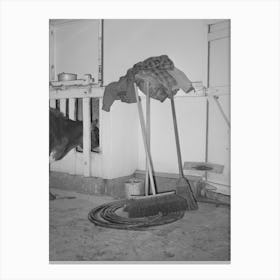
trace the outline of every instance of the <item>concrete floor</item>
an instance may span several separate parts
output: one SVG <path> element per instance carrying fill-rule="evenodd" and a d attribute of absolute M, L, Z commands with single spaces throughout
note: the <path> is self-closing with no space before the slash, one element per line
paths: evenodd
<path fill-rule="evenodd" d="M 57 189 L 51 189 L 52 192 L 60 196 L 61 199 L 50 201 L 50 219 L 49 232 L 50 230 L 49 257 L 49 261 L 135 261 L 165 261 L 169 262 L 176 261 L 230 261 L 230 209 L 226 206 L 221 206 L 217 207 L 213 204 L 199 203 L 199 210 L 196 211 L 186 212 L 184 218 L 171 224 L 150 228 L 145 231 L 132 231 L 112 229 L 99 227 L 90 222 L 87 217 L 90 210 L 95 207 L 114 200 L 108 196 L 95 196 Z M 75 196 L 75 199 L 62 199 L 67 196 Z"/>

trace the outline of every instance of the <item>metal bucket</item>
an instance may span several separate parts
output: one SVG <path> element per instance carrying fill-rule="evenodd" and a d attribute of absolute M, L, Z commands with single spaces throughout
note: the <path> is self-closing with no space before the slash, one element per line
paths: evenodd
<path fill-rule="evenodd" d="M 63 73 L 59 73 L 58 76 L 58 81 L 70 81 L 77 80 L 77 74 L 67 73 L 61 72 Z"/>
<path fill-rule="evenodd" d="M 139 179 L 133 178 L 125 182 L 125 194 L 126 198 L 130 198 L 134 196 L 143 196 L 145 192 L 144 187 L 144 181 Z"/>

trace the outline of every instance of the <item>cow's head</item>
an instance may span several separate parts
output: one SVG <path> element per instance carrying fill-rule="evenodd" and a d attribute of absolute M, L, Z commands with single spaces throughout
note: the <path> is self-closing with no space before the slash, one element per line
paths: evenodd
<path fill-rule="evenodd" d="M 73 121 L 66 118 L 58 111 L 51 109 L 50 112 L 50 122 L 49 155 L 49 161 L 51 162 L 59 160 L 63 158 L 69 151 L 78 146 L 82 147 L 83 139 L 83 123 L 80 121 Z M 91 135 L 92 149 L 99 146 L 99 130 L 97 126 L 98 121 L 96 120 L 91 123 Z"/>
<path fill-rule="evenodd" d="M 64 137 L 63 138 L 57 141 L 56 140 L 54 146 L 51 150 L 50 148 L 49 162 L 51 163 L 58 160 L 62 159 L 70 150 L 75 147 L 74 145 L 71 149 L 71 144 L 70 146 L 69 143 L 68 138 Z"/>

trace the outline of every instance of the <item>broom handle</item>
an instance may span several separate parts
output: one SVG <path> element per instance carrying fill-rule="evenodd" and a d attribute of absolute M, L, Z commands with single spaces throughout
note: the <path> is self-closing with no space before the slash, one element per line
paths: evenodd
<path fill-rule="evenodd" d="M 170 101 L 171 99 L 171 104 L 173 120 L 174 129 L 175 135 L 176 145 L 177 155 L 179 171 L 179 175 L 180 177 L 184 177 L 182 162 L 180 146 L 178 130 L 177 123 L 175 107 L 173 94 L 172 96 L 171 94 Z"/>
<path fill-rule="evenodd" d="M 147 146 L 150 153 L 150 99 L 149 82 L 147 81 L 145 81 L 146 95 L 146 130 L 147 142 Z M 149 195 L 149 177 L 148 164 L 148 160 L 146 155 L 146 168 L 145 187 L 145 195 Z"/>
<path fill-rule="evenodd" d="M 152 169 L 152 165 L 151 158 L 147 145 L 147 141 L 145 129 L 145 125 L 144 116 L 142 108 L 141 102 L 139 99 L 138 90 L 136 85 L 134 84 L 136 98 L 138 111 L 140 122 L 142 133 L 143 141 L 147 159 L 148 169 L 151 185 L 152 194 L 155 195 L 156 195 L 156 191 L 154 182 L 153 178 Z"/>

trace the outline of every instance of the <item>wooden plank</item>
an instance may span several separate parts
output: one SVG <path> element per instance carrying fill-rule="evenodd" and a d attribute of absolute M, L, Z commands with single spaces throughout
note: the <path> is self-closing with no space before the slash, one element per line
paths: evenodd
<path fill-rule="evenodd" d="M 83 154 L 84 172 L 84 176 L 88 178 L 91 174 L 90 175 L 91 165 L 91 134 L 90 109 L 90 98 L 83 98 Z"/>
<path fill-rule="evenodd" d="M 69 118 L 72 120 L 76 120 L 76 99 L 74 98 L 70 98 L 69 101 Z"/>
<path fill-rule="evenodd" d="M 105 87 L 95 87 L 93 88 L 92 88 L 91 92 L 86 89 L 74 89 L 56 90 L 50 89 L 49 96 L 50 100 L 56 99 L 61 100 L 59 99 L 72 98 L 82 98 L 86 97 L 95 98 L 102 98 L 103 96 Z M 230 90 L 229 86 L 220 86 L 218 87 L 211 87 L 206 89 L 206 94 L 209 96 L 230 95 Z M 198 92 L 197 94 L 193 94 L 175 95 L 174 99 L 175 98 L 180 98 L 201 97 L 205 97 L 205 95 Z"/>
<path fill-rule="evenodd" d="M 51 26 L 50 25 L 49 32 L 49 79 L 50 81 L 55 80 L 55 74 L 56 76 L 55 69 L 55 31 L 53 27 Z"/>
<path fill-rule="evenodd" d="M 87 97 L 94 98 L 92 97 L 99 98 L 103 97 L 105 87 L 96 87 L 82 86 L 84 87 L 74 88 L 70 88 L 61 90 L 50 88 L 49 93 L 49 98 L 51 99 L 55 99 L 74 98 L 82 98 Z"/>
<path fill-rule="evenodd" d="M 215 32 L 211 33 L 208 34 L 208 41 L 211 41 L 220 39 L 228 37 L 230 37 L 230 30 L 228 29 L 221 29 L 223 30 L 219 30 Z"/>
<path fill-rule="evenodd" d="M 230 95 L 230 86 L 226 85 L 225 86 L 207 87 L 209 88 L 203 87 L 195 92 L 188 94 L 178 94 L 174 96 L 175 100 L 177 98 L 183 98 L 198 97 L 213 96 L 217 96 Z"/>
<path fill-rule="evenodd" d="M 65 117 L 66 115 L 66 99 L 61 99 L 60 102 L 60 108 L 61 114 L 62 112 Z"/>
<path fill-rule="evenodd" d="M 209 161 L 208 160 L 209 142 L 209 101 L 207 98 L 206 103 L 206 122 L 205 141 L 205 162 Z M 210 82 L 210 56 L 211 44 L 209 40 L 208 39 L 208 34 L 207 37 L 207 77 L 206 81 L 207 89 L 209 88 Z M 204 177 L 206 181 L 208 176 L 206 170 L 204 173 Z M 210 25 L 208 25 L 208 33 L 210 33 Z M 208 94 L 207 91 L 206 94 Z"/>
<path fill-rule="evenodd" d="M 211 117 L 209 123 L 209 145 L 207 162 L 213 162 L 218 163 L 224 166 L 223 172 L 219 173 L 207 172 L 206 181 L 213 181 L 226 184 L 230 184 L 230 155 L 229 151 L 230 147 L 230 129 L 224 123 L 223 114 L 215 107 L 219 105 L 213 100 L 211 100 L 213 96 L 219 96 L 221 97 L 219 101 L 222 101 L 223 109 L 228 117 L 230 114 L 229 110 L 230 104 L 230 48 L 230 28 L 225 28 L 218 31 L 210 32 L 208 39 L 210 39 L 211 51 L 209 54 L 210 58 L 210 65 L 209 69 L 210 75 L 209 86 L 211 89 L 207 93 L 210 104 L 209 113 Z M 220 89 L 218 94 L 213 91 Z M 223 94 L 220 94 L 222 90 Z"/>
<path fill-rule="evenodd" d="M 69 101 L 69 118 L 72 120 L 76 120 L 76 99 L 74 98 L 70 98 Z M 75 175 L 76 173 L 76 149 L 72 149 L 72 151 L 69 151 L 72 153 L 73 157 L 73 162 L 72 169 L 70 169 L 70 174 Z"/>
<path fill-rule="evenodd" d="M 49 105 L 50 107 L 55 109 L 56 107 L 56 100 L 54 99 L 50 99 L 49 101 Z"/>
<path fill-rule="evenodd" d="M 209 96 L 215 96 L 230 95 L 230 86 L 219 86 L 215 87 L 210 87 L 206 89 L 206 95 Z"/>
<path fill-rule="evenodd" d="M 104 49 L 104 20 L 102 19 L 99 20 L 98 33 L 98 84 L 101 86 L 103 86 L 103 73 Z"/>

